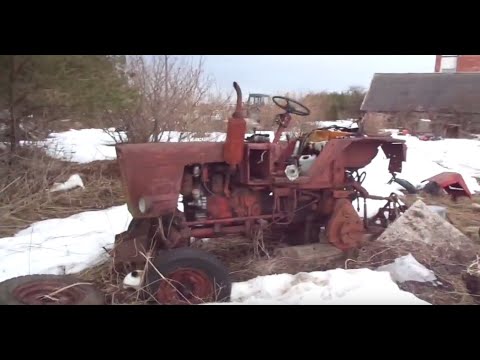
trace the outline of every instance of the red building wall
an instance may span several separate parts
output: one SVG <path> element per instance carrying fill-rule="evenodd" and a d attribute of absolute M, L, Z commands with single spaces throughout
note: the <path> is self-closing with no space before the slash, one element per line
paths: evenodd
<path fill-rule="evenodd" d="M 458 58 L 457 69 L 458 72 L 480 72 L 480 55 L 463 55 Z"/>
<path fill-rule="evenodd" d="M 480 72 L 480 55 L 457 55 L 457 67 L 456 72 Z M 442 55 L 436 55 L 435 68 L 435 72 L 440 72 L 440 68 L 441 60 Z"/>

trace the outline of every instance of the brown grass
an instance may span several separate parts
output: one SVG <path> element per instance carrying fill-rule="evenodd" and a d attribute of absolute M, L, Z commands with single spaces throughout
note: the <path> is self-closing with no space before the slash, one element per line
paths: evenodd
<path fill-rule="evenodd" d="M 211 253 L 220 259 L 230 270 L 230 275 L 233 281 L 239 282 L 244 281 L 260 276 L 285 273 L 292 274 L 303 272 L 321 271 L 337 267 L 343 266 L 344 260 L 327 262 L 314 254 L 310 257 L 303 257 L 302 259 L 274 256 L 274 249 L 280 245 L 276 235 L 271 233 L 265 232 L 265 242 L 267 254 L 263 253 L 262 256 L 258 256 L 253 241 L 243 237 L 209 239 L 211 240 L 205 242 L 197 241 L 192 245 L 196 247 Z"/>
<path fill-rule="evenodd" d="M 266 234 L 267 240 L 267 251 L 269 255 L 257 256 L 253 242 L 247 238 L 241 237 L 211 239 L 207 242 L 196 241 L 192 246 L 214 254 L 230 269 L 230 275 L 233 282 L 242 282 L 260 276 L 285 273 L 294 274 L 301 272 L 321 271 L 343 266 L 344 260 L 336 263 L 320 261 L 315 256 L 298 259 L 282 257 L 275 257 L 271 255 L 278 242 L 272 238 L 273 234 Z M 113 270 L 113 261 L 108 261 L 102 264 L 75 274 L 82 281 L 91 282 L 105 294 L 105 303 L 110 305 L 125 304 L 136 305 L 155 304 L 152 296 L 146 293 L 145 286 L 140 290 L 122 288 L 123 277 Z"/>
<path fill-rule="evenodd" d="M 138 291 L 134 289 L 125 289 L 123 286 L 123 277 L 114 270 L 112 261 L 108 261 L 104 263 L 92 268 L 87 269 L 79 273 L 75 274 L 80 280 L 93 282 L 97 288 L 105 294 L 105 304 L 110 305 L 134 305 L 147 304 L 148 302 L 141 291 Z"/>
<path fill-rule="evenodd" d="M 76 164 L 50 158 L 42 149 L 23 147 L 13 158 L 7 153 L 0 155 L 0 237 L 11 236 L 20 230 L 26 228 L 34 222 L 52 218 L 64 218 L 82 211 L 97 210 L 119 205 L 124 203 L 124 196 L 120 181 L 118 168 L 114 161 L 99 161 L 87 164 Z M 52 193 L 47 190 L 56 182 L 65 182 L 72 174 L 80 174 L 86 189 L 77 188 L 66 192 L 56 192 Z"/>

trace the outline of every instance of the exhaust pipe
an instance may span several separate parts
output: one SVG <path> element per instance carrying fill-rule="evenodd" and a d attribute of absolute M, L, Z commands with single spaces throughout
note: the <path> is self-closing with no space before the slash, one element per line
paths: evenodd
<path fill-rule="evenodd" d="M 246 120 L 245 122 L 242 100 L 242 93 L 238 83 L 234 82 L 233 85 L 236 92 L 237 100 L 235 111 L 228 121 L 226 139 L 224 146 L 224 159 L 230 166 L 231 170 L 232 170 L 243 161 L 244 153 L 244 141 L 246 133 Z"/>

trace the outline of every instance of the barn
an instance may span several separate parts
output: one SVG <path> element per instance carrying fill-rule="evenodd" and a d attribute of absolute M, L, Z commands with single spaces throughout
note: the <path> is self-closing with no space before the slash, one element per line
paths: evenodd
<path fill-rule="evenodd" d="M 470 133 L 480 134 L 480 73 L 410 73 L 404 74 L 378 73 L 374 75 L 370 87 L 360 109 L 364 114 L 364 122 L 390 128 L 407 128 L 413 133 L 421 133 L 430 132 L 434 135 L 450 138 L 461 137 L 468 137 Z"/>

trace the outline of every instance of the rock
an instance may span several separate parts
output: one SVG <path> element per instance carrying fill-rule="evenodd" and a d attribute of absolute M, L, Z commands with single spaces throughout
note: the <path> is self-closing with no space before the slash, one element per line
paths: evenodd
<path fill-rule="evenodd" d="M 423 265 L 434 271 L 431 265 L 466 264 L 472 261 L 479 250 L 480 246 L 441 216 L 429 209 L 425 203 L 418 200 L 401 216 L 393 223 L 372 243 L 360 249 L 358 259 L 359 263 L 377 267 L 390 263 L 396 258 L 410 254 Z"/>
<path fill-rule="evenodd" d="M 443 242 L 459 250 L 465 242 L 470 242 L 468 238 L 440 215 L 433 211 L 422 201 L 418 200 L 379 237 L 376 241 L 386 243 L 402 240 L 404 242 L 416 242 L 435 245 L 438 243 Z"/>
<path fill-rule="evenodd" d="M 475 271 L 471 273 L 465 272 L 462 276 L 464 282 L 467 290 L 472 296 L 473 294 L 473 299 L 476 304 L 480 304 L 480 278 L 479 273 Z"/>
<path fill-rule="evenodd" d="M 480 211 L 480 204 L 476 203 L 473 203 L 472 205 L 472 209 L 476 211 Z"/>
<path fill-rule="evenodd" d="M 437 214 L 443 218 L 443 219 L 447 219 L 447 208 L 445 207 L 432 205 L 428 205 L 430 206 L 427 206 L 429 210 Z"/>

